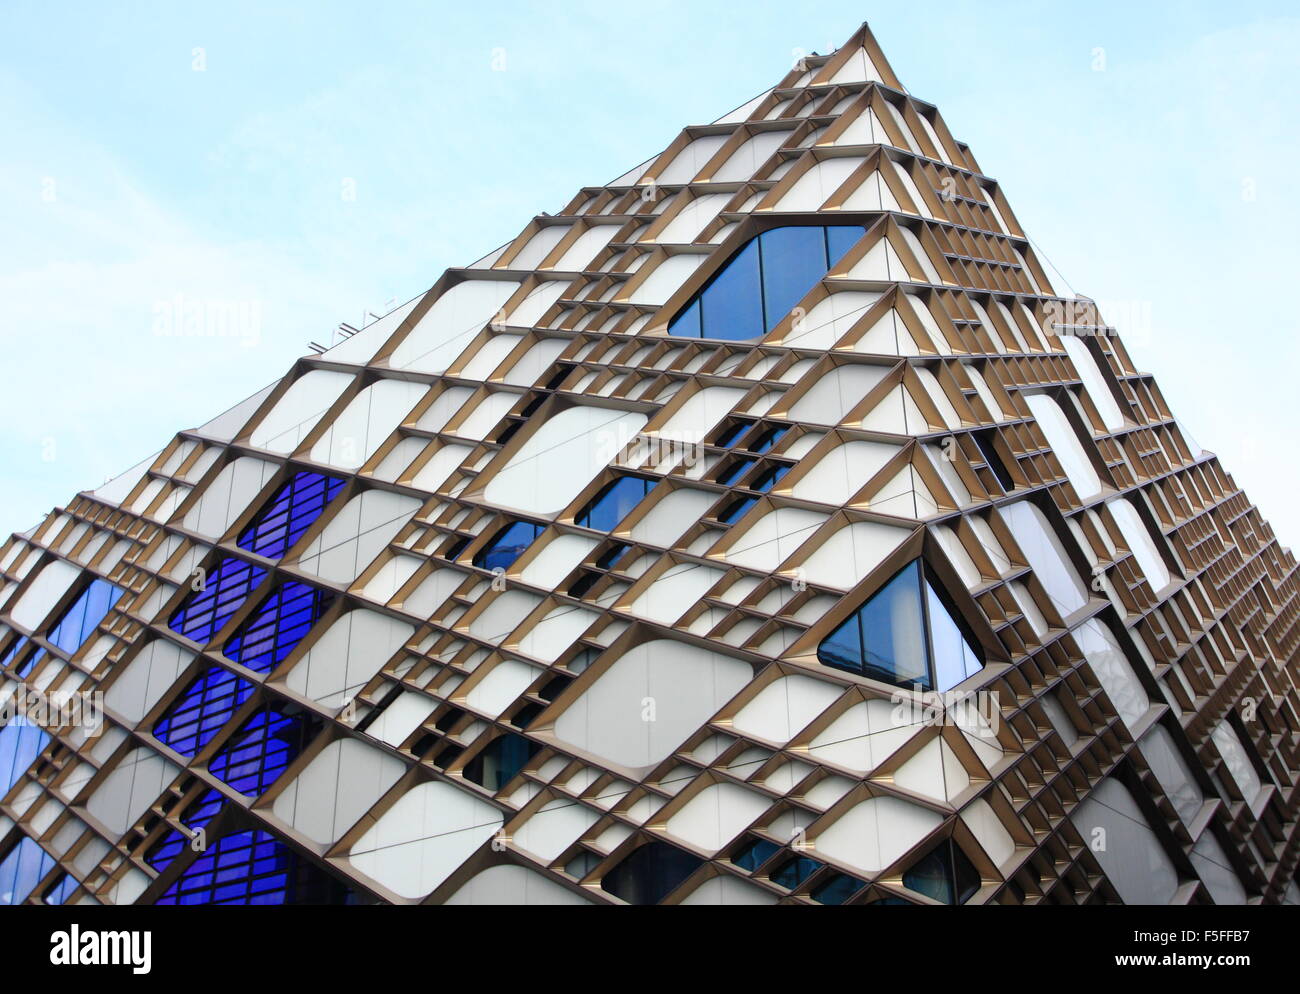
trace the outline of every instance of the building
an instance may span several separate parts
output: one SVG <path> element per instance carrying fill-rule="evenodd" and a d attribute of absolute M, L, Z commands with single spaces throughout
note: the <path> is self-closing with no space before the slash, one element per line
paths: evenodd
<path fill-rule="evenodd" d="M 0 902 L 17 903 L 1297 903 L 1296 562 L 1212 455 L 1190 438 L 1088 299 L 1061 296 L 1000 190 L 931 105 L 907 94 L 865 26 L 832 55 L 808 57 L 765 93 L 712 124 L 687 128 L 662 154 L 527 225 L 517 238 L 333 346 L 303 357 L 280 379 L 0 548 L 0 657 L 7 722 L 0 731 Z"/>

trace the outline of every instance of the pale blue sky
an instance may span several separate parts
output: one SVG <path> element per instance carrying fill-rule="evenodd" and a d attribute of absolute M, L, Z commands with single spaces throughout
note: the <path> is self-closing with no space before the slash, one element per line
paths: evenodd
<path fill-rule="evenodd" d="M 1174 411 L 1204 446 L 1218 453 L 1289 546 L 1300 540 L 1296 430 L 1298 350 L 1293 300 L 1300 28 L 1294 2 L 1129 2 L 733 3 L 670 0 L 642 3 L 224 3 L 184 10 L 172 3 L 6 2 L 0 42 L 0 232 L 0 316 L 6 416 L 0 426 L 0 531 L 25 528 L 79 490 L 91 488 L 281 375 L 311 339 L 325 340 L 336 323 L 423 291 L 447 266 L 467 264 L 516 234 L 536 212 L 558 210 L 581 185 L 605 183 L 660 150 L 686 125 L 711 121 L 777 81 L 798 49 L 828 52 L 867 19 L 909 91 L 933 103 L 1003 189 L 1024 227 L 1073 288 L 1103 301 L 1140 367 L 1155 374 Z M 226 301 L 260 308 L 258 338 L 160 337 L 157 315 L 175 300 Z"/>

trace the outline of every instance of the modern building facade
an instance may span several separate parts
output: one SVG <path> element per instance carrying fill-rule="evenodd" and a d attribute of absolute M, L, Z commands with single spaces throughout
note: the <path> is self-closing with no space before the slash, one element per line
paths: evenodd
<path fill-rule="evenodd" d="M 1189 437 L 1087 299 L 1063 296 L 999 189 L 932 105 L 907 94 L 865 26 L 832 55 L 809 57 L 768 91 L 712 124 L 688 128 L 653 160 L 531 222 L 514 240 L 330 348 L 305 356 L 280 380 L 10 540 L 0 550 L 0 903 L 900 904 L 1297 903 L 1297 564 L 1214 457 Z"/>

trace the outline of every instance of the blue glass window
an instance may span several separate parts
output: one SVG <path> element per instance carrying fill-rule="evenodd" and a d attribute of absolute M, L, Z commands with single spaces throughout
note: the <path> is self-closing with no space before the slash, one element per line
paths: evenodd
<path fill-rule="evenodd" d="M 55 860 L 33 840 L 25 836 L 0 861 L 0 905 L 7 906 L 21 904 L 42 879 L 55 866 Z"/>
<path fill-rule="evenodd" d="M 733 524 L 757 503 L 757 498 L 740 498 L 727 505 L 718 516 L 718 520 L 728 524 Z"/>
<path fill-rule="evenodd" d="M 183 755 L 192 757 L 198 754 L 213 738 L 250 696 L 255 688 L 252 683 L 219 666 L 213 666 L 190 683 L 182 695 L 163 717 L 156 722 L 153 733 L 157 739 Z"/>
<path fill-rule="evenodd" d="M 743 246 L 687 305 L 668 327 L 673 336 L 745 341 L 763 336 L 784 319 L 866 231 L 859 225 L 791 226 L 766 231 Z"/>
<path fill-rule="evenodd" d="M 209 763 L 210 772 L 243 795 L 254 797 L 259 796 L 268 788 L 302 751 L 308 728 L 301 718 L 288 716 L 268 708 L 251 717 Z"/>
<path fill-rule="evenodd" d="M 985 664 L 928 576 L 921 559 L 910 563 L 823 641 L 818 650 L 819 661 L 826 665 L 900 686 L 916 686 L 926 690 L 948 691 L 973 675 Z"/>
<path fill-rule="evenodd" d="M 482 548 L 475 554 L 472 561 L 475 566 L 489 570 L 508 569 L 542 532 L 545 526 L 524 521 L 517 521 L 503 528 Z"/>
<path fill-rule="evenodd" d="M 730 425 L 714 440 L 713 445 L 722 448 L 729 448 L 752 426 L 753 422 L 742 421 Z"/>
<path fill-rule="evenodd" d="M 766 453 L 787 433 L 788 429 L 780 426 L 772 426 L 758 433 L 752 440 L 747 438 L 744 447 L 750 451 L 760 454 Z"/>
<path fill-rule="evenodd" d="M 247 905 L 336 904 L 351 903 L 351 894 L 347 889 L 266 832 L 249 831 L 227 836 L 214 843 L 189 866 L 155 903 L 159 905 Z"/>
<path fill-rule="evenodd" d="M 760 492 L 766 492 L 788 473 L 791 467 L 787 465 L 774 465 L 765 470 L 750 485 L 750 489 Z"/>
<path fill-rule="evenodd" d="M 215 569 L 207 573 L 204 590 L 192 593 L 172 616 L 168 623 L 172 630 L 202 644 L 206 644 L 238 610 L 267 574 L 265 569 L 232 557 L 226 557 L 219 562 Z"/>
<path fill-rule="evenodd" d="M 65 873 L 44 891 L 43 899 L 47 905 L 63 905 L 79 885 L 77 879 L 69 874 Z"/>
<path fill-rule="evenodd" d="M 213 787 L 207 791 L 192 803 L 181 816 L 182 823 L 187 827 L 196 831 L 206 826 L 220 810 L 224 802 L 224 796 Z M 191 847 L 191 836 L 174 829 L 152 847 L 146 856 L 146 861 L 157 870 L 162 871 L 179 855 Z"/>
<path fill-rule="evenodd" d="M 49 632 L 47 639 L 51 644 L 69 655 L 74 654 L 122 596 L 120 589 L 104 580 L 95 578 Z"/>
<path fill-rule="evenodd" d="M 611 569 L 615 566 L 629 548 L 626 543 L 614 543 L 598 557 L 595 564 L 598 568 L 606 570 Z"/>
<path fill-rule="evenodd" d="M 259 672 L 270 672 L 292 652 L 334 600 L 333 593 L 296 581 L 286 581 L 267 597 L 226 644 L 223 651 L 228 658 Z"/>
<path fill-rule="evenodd" d="M 242 549 L 273 559 L 280 559 L 295 544 L 317 519 L 344 486 L 346 481 L 312 472 L 300 472 L 283 485 L 239 536 L 237 544 Z"/>
<path fill-rule="evenodd" d="M 723 467 L 716 478 L 719 483 L 729 486 L 733 485 L 755 464 L 753 459 L 736 459 L 728 465 Z"/>
<path fill-rule="evenodd" d="M 656 484 L 656 480 L 635 476 L 621 476 L 604 487 L 597 496 L 585 506 L 575 519 L 577 525 L 599 531 L 607 532 L 615 529 L 622 520 L 638 506 Z"/>
<path fill-rule="evenodd" d="M 38 725 L 21 715 L 13 717 L 0 731 L 0 795 L 7 793 L 30 766 L 50 740 L 50 736 Z"/>

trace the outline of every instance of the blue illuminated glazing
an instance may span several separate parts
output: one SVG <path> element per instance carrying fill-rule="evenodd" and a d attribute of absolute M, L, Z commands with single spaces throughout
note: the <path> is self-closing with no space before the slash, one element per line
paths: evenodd
<path fill-rule="evenodd" d="M 213 787 L 207 791 L 192 803 L 181 816 L 181 823 L 196 832 L 206 826 L 220 810 L 224 802 L 224 796 Z M 162 871 L 179 855 L 192 846 L 192 837 L 173 828 L 168 834 L 151 848 L 146 856 L 146 861 L 157 870 Z"/>
<path fill-rule="evenodd" d="M 242 794 L 252 797 L 260 796 L 279 776 L 301 752 L 307 728 L 301 718 L 287 716 L 268 708 L 251 717 L 209 763 L 210 772 Z"/>
<path fill-rule="evenodd" d="M 201 751 L 244 703 L 255 689 L 252 683 L 219 666 L 213 666 L 192 681 L 177 701 L 155 725 L 153 733 L 156 738 L 183 755 L 193 757 Z"/>
<path fill-rule="evenodd" d="M 334 600 L 333 593 L 296 581 L 286 581 L 264 600 L 226 644 L 223 651 L 228 658 L 259 672 L 270 672 L 292 652 Z"/>
<path fill-rule="evenodd" d="M 240 548 L 273 559 L 282 558 L 314 523 L 345 485 L 345 481 L 314 472 L 299 472 L 279 489 L 247 527 L 240 534 L 237 543 Z"/>
<path fill-rule="evenodd" d="M 0 795 L 7 793 L 30 766 L 50 740 L 50 736 L 38 725 L 21 715 L 13 717 L 0 731 Z"/>
<path fill-rule="evenodd" d="M 351 894 L 345 888 L 264 831 L 248 831 L 227 836 L 217 841 L 191 863 L 155 903 L 159 905 L 265 905 L 350 903 Z"/>
<path fill-rule="evenodd" d="M 206 644 L 239 609 L 265 577 L 267 570 L 233 557 L 225 557 L 206 576 L 204 590 L 192 593 L 168 621 L 172 630 L 202 644 Z"/>
<path fill-rule="evenodd" d="M 690 301 L 668 327 L 673 336 L 745 341 L 763 336 L 781 322 L 866 231 L 858 225 L 831 226 L 791 226 L 772 229 L 757 236 L 740 249 Z"/>

